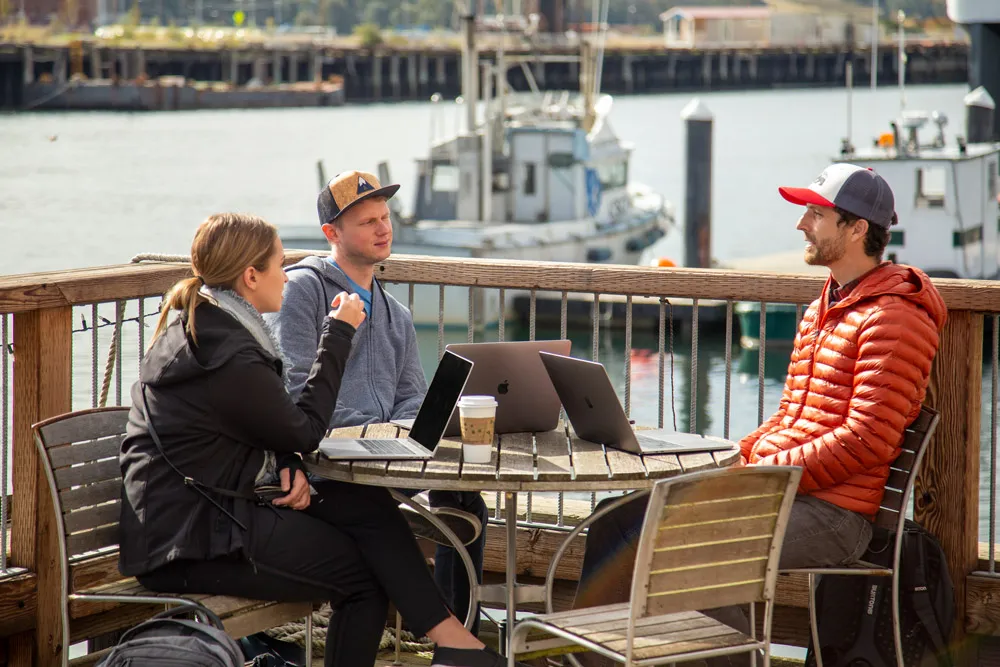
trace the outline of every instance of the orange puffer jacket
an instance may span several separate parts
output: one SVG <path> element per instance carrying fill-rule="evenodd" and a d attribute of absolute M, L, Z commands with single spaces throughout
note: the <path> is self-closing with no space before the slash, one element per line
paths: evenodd
<path fill-rule="evenodd" d="M 944 301 L 925 273 L 911 267 L 886 263 L 869 273 L 845 299 L 829 307 L 830 278 L 822 294 L 805 312 L 796 337 L 783 394 L 777 413 L 739 443 L 748 464 L 801 466 L 803 470 L 799 491 L 873 518 L 879 507 L 892 462 L 900 452 L 904 429 L 918 415 L 946 316 Z"/>

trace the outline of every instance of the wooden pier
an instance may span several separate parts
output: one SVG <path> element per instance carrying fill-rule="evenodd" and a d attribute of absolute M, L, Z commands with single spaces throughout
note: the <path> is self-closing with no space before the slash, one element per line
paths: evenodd
<path fill-rule="evenodd" d="M 42 78 L 63 85 L 76 73 L 90 79 L 154 80 L 167 75 L 193 81 L 216 81 L 239 87 L 254 79 L 266 83 L 316 81 L 342 76 L 347 101 L 427 100 L 434 92 L 451 99 L 461 94 L 461 52 L 454 46 L 348 48 L 312 44 L 252 45 L 230 48 L 212 48 L 116 46 L 94 40 L 75 42 L 66 47 L 0 43 L 0 108 L 17 108 L 33 95 L 31 87 Z M 868 80 L 871 67 L 870 51 L 840 44 L 814 47 L 709 48 L 613 47 L 605 52 L 601 90 L 614 94 L 805 87 L 834 87 L 844 85 L 846 63 L 853 62 L 856 80 Z M 959 83 L 967 81 L 969 46 L 963 42 L 908 43 L 906 83 Z M 527 58 L 526 67 L 541 89 L 577 89 L 579 74 L 576 48 L 561 46 L 517 47 L 507 51 L 507 58 Z M 883 43 L 878 52 L 879 81 L 895 85 L 899 60 L 897 46 Z M 528 76 L 521 67 L 510 70 L 509 81 L 514 90 L 529 90 Z M 494 53 L 483 49 L 479 58 L 491 60 Z M 557 56 L 545 63 L 538 56 Z"/>

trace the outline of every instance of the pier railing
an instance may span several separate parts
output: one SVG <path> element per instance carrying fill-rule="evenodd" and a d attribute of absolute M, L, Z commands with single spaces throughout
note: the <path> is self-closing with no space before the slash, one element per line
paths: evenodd
<path fill-rule="evenodd" d="M 729 433 L 738 335 L 758 341 L 756 368 L 739 372 L 743 384 L 756 382 L 756 421 L 775 409 L 777 400 L 765 399 L 765 367 L 785 367 L 789 350 L 768 345 L 774 312 L 781 307 L 797 321 L 804 307 L 819 294 L 823 281 L 817 277 L 724 271 L 396 256 L 378 267 L 378 278 L 398 286 L 410 307 L 440 309 L 446 299 L 468 299 L 468 328 L 456 332 L 439 323 L 437 345 L 421 352 L 430 358 L 452 339 L 477 340 L 573 336 L 575 355 L 622 367 L 621 397 L 627 412 L 655 425 L 704 431 L 700 405 L 709 402 L 716 414 L 714 434 L 738 438 L 742 432 Z M 190 271 L 179 264 L 136 264 L 120 266 L 0 278 L 0 522 L 0 656 L 5 642 L 9 664 L 56 665 L 59 615 L 52 506 L 39 474 L 30 425 L 55 414 L 100 404 L 126 404 L 164 291 Z M 947 554 L 956 592 L 956 646 L 970 646 L 965 634 L 1000 635 L 1000 583 L 996 573 L 996 483 L 999 285 L 990 282 L 935 280 L 950 310 L 926 401 L 943 414 L 914 495 L 913 516 L 939 538 Z M 545 536 L 573 523 L 597 498 L 554 497 L 528 501 L 523 523 L 532 536 L 517 557 L 522 574 L 540 576 L 558 541 Z M 790 643 L 805 642 L 802 590 L 794 582 L 785 584 L 782 601 L 788 613 L 775 618 L 776 639 Z M 130 622 L 124 609 L 73 620 L 73 642 L 94 637 Z M 495 292 L 505 311 L 520 303 L 525 323 L 502 322 L 484 332 L 478 328 L 487 292 Z M 74 578 L 95 584 L 116 574 L 115 555 L 78 562 Z M 645 386 L 656 386 L 655 395 L 633 396 L 633 382 L 640 368 L 633 353 L 642 339 Z M 738 330 L 736 313 L 749 302 L 760 313 L 757 331 Z M 707 345 L 718 351 L 722 339 L 722 351 L 711 362 L 723 388 L 706 396 Z M 486 568 L 503 568 L 503 540 L 494 541 L 490 533 Z M 567 560 L 566 579 L 577 577 L 580 553 L 576 548 Z M 553 314 L 548 330 L 540 327 L 542 305 Z"/>

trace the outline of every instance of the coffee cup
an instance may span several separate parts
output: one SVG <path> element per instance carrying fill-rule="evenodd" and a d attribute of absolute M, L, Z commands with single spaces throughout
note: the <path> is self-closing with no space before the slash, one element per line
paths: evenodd
<path fill-rule="evenodd" d="M 464 460 L 473 463 L 488 463 L 491 459 L 495 428 L 495 421 L 497 402 L 493 396 L 462 396 L 458 402 L 462 439 Z"/>

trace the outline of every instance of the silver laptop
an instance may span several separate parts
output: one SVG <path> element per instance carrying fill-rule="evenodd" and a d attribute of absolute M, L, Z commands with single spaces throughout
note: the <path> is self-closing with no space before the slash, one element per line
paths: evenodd
<path fill-rule="evenodd" d="M 540 357 L 558 394 L 575 433 L 582 439 L 637 454 L 674 454 L 728 450 L 736 447 L 736 443 L 719 438 L 666 430 L 652 430 L 634 431 L 626 415 L 604 366 L 599 363 L 541 352 Z"/>
<path fill-rule="evenodd" d="M 443 434 L 457 402 L 473 368 L 473 362 L 445 350 L 407 438 L 387 439 L 357 438 L 325 438 L 320 442 L 319 451 L 328 458 L 340 460 L 367 460 L 374 459 L 397 460 L 419 460 L 431 458 Z"/>
<path fill-rule="evenodd" d="M 454 344 L 448 345 L 445 349 L 473 362 L 474 367 L 462 395 L 488 395 L 497 398 L 495 430 L 496 434 L 549 431 L 557 427 L 559 418 L 560 400 L 539 357 L 539 351 L 568 356 L 571 349 L 571 340 L 550 340 Z M 453 437 L 460 434 L 459 410 L 455 409 L 445 434 Z M 413 420 L 394 420 L 392 423 L 408 428 Z"/>

